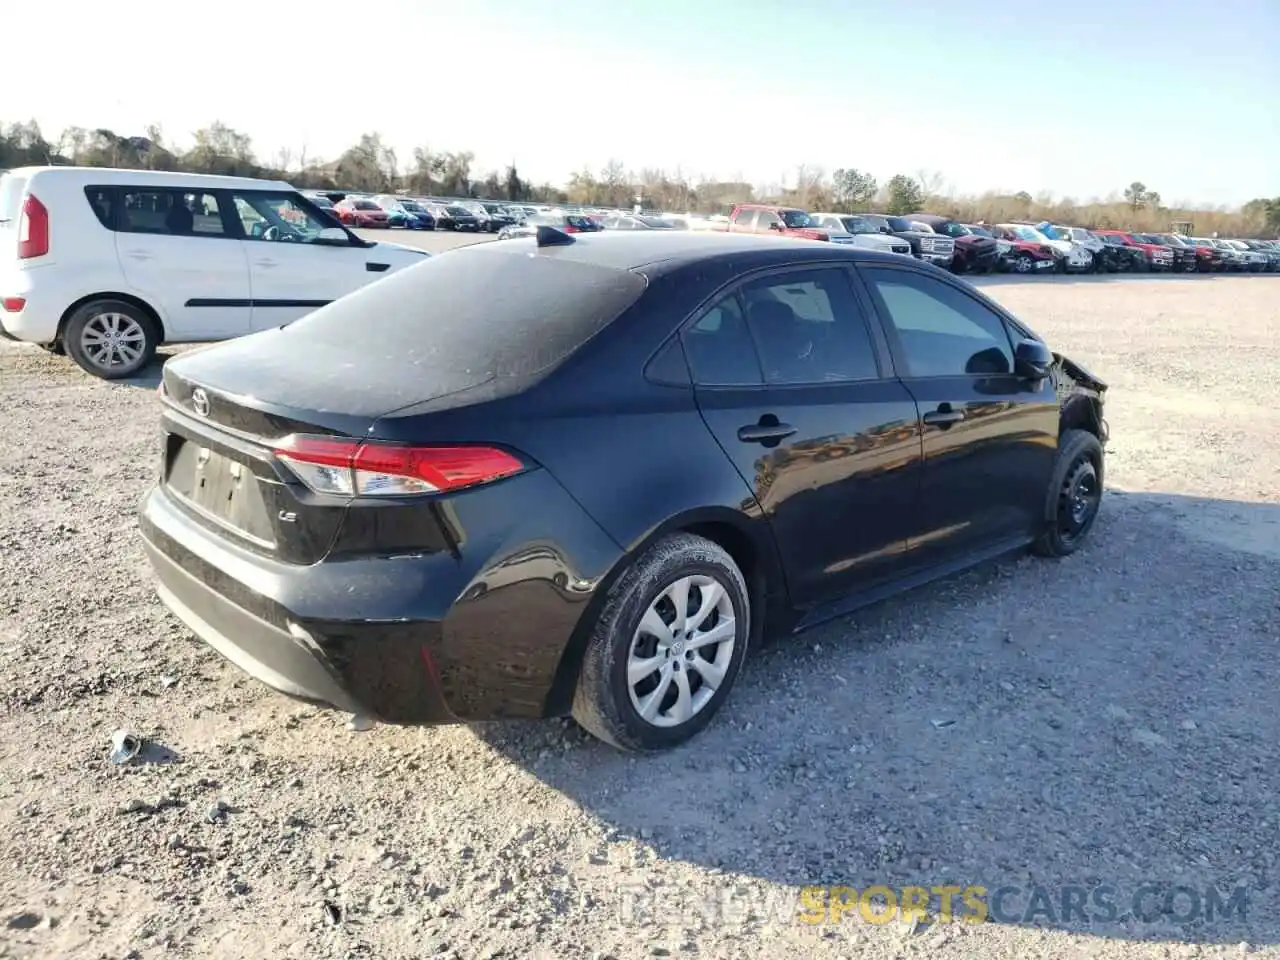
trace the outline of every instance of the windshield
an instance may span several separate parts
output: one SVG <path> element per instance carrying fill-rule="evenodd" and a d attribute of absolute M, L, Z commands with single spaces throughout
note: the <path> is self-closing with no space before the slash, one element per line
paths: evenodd
<path fill-rule="evenodd" d="M 459 206 L 449 206 L 445 208 L 448 213 L 449 214 L 456 217 L 460 215 L 471 216 L 471 211 Z"/>
<path fill-rule="evenodd" d="M 350 204 L 353 208 L 358 210 L 373 211 L 381 210 L 382 208 L 372 201 L 364 200 L 350 201 Z"/>
<path fill-rule="evenodd" d="M 884 219 L 891 230 L 897 232 L 908 232 L 917 229 L 911 222 L 903 218 L 897 217 L 889 217 Z"/>
<path fill-rule="evenodd" d="M 314 197 L 308 197 L 312 202 L 323 209 L 331 209 L 333 206 L 333 202 L 326 197 L 320 196 L 316 196 Z"/>
<path fill-rule="evenodd" d="M 656 229 L 673 229 L 677 226 L 672 222 L 661 218 L 640 216 L 635 219 L 646 226 Z"/>
<path fill-rule="evenodd" d="M 798 210 L 780 210 L 779 214 L 785 226 L 789 228 L 801 228 L 814 226 L 813 221 L 806 212 Z"/>
<path fill-rule="evenodd" d="M 417 213 L 423 213 L 426 211 L 417 202 L 409 200 L 411 201 L 400 201 L 400 206 L 407 211 Z"/>
<path fill-rule="evenodd" d="M 987 229 L 985 227 L 972 225 L 967 225 L 966 229 L 974 235 L 990 238 L 994 238 L 994 235 Z"/>
<path fill-rule="evenodd" d="M 852 234 L 873 234 L 879 232 L 877 227 L 867 219 L 855 216 L 846 216 L 838 218 L 840 222 L 847 231 Z"/>
<path fill-rule="evenodd" d="M 1120 237 L 1109 234 L 1100 235 L 1100 239 L 1106 244 L 1116 246 L 1124 246 L 1126 245 Z"/>
<path fill-rule="evenodd" d="M 1046 237 L 1052 240 L 1064 240 L 1069 239 L 1064 228 L 1060 228 L 1046 223 L 1038 227 L 1039 231 Z"/>
<path fill-rule="evenodd" d="M 573 226 L 579 229 L 593 229 L 596 225 L 594 221 L 589 217 L 584 215 L 565 215 L 563 219 L 568 225 Z"/>
<path fill-rule="evenodd" d="M 1022 225 L 1012 227 L 1012 232 L 1020 239 L 1029 242 L 1043 242 L 1048 239 L 1041 233 L 1033 227 Z"/>
<path fill-rule="evenodd" d="M 963 225 L 952 221 L 948 221 L 939 225 L 936 231 L 950 237 L 961 237 L 973 235 L 971 231 Z"/>

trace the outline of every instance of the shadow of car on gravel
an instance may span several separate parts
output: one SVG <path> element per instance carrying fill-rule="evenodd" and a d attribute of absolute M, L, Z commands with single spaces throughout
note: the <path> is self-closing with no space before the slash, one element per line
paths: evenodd
<path fill-rule="evenodd" d="M 1214 943 L 1280 944 L 1275 891 L 1280 844 L 1280 711 L 1275 710 L 1277 585 L 1280 581 L 1280 506 L 1112 490 L 1089 547 L 1065 561 L 1047 563 L 1026 557 L 992 563 L 768 647 L 750 659 L 723 714 L 693 742 L 669 754 L 635 758 L 602 745 L 568 723 L 476 725 L 477 736 L 618 832 L 653 846 L 658 857 L 723 870 L 726 890 L 738 875 L 789 885 L 981 886 L 996 922 L 1027 924 L 1109 938 Z"/>

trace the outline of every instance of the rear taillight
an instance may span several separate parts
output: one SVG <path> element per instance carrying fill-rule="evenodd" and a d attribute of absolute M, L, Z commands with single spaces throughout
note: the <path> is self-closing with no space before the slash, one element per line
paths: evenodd
<path fill-rule="evenodd" d="M 5 312 L 16 313 L 21 312 L 25 307 L 25 298 L 21 297 L 5 297 L 0 300 L 0 306 Z"/>
<path fill-rule="evenodd" d="M 27 194 L 20 215 L 18 230 L 18 259 L 26 259 L 48 255 L 50 238 L 48 210 L 35 195 Z"/>
<path fill-rule="evenodd" d="M 572 234 L 580 231 L 576 226 L 571 225 L 566 225 L 560 228 L 562 232 Z"/>
<path fill-rule="evenodd" d="M 505 451 L 486 446 L 414 446 L 352 439 L 294 435 L 279 442 L 273 451 L 307 487 L 318 493 L 345 496 L 404 496 L 448 492 L 494 481 L 523 471 L 526 467 L 522 461 Z"/>

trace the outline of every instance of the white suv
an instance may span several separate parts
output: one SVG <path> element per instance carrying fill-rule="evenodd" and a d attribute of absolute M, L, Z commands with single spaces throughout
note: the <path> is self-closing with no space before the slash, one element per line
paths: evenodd
<path fill-rule="evenodd" d="M 134 375 L 150 362 L 159 343 L 222 340 L 285 324 L 389 273 L 422 261 L 428 254 L 414 248 L 362 240 L 285 183 L 241 178 L 97 168 L 33 167 L 12 170 L 0 177 L 0 334 L 65 352 L 89 373 L 110 380 Z"/>

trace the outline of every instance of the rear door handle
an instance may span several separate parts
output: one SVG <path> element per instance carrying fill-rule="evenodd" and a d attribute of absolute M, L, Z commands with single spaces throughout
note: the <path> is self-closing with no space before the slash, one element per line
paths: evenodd
<path fill-rule="evenodd" d="M 134 251 L 128 251 L 126 254 L 129 258 L 140 261 L 149 260 L 153 258 L 151 254 L 141 251 L 136 250 Z"/>
<path fill-rule="evenodd" d="M 794 426 L 784 423 L 776 423 L 774 424 L 756 424 L 740 427 L 737 432 L 738 439 L 743 442 L 775 443 L 795 434 L 797 430 Z"/>
<path fill-rule="evenodd" d="M 261 267 L 270 268 L 278 265 L 277 261 L 270 259 L 259 259 L 255 261 L 255 265 Z"/>
<path fill-rule="evenodd" d="M 961 410 L 953 410 L 949 408 L 940 408 L 923 415 L 923 423 L 930 425 L 949 425 L 961 421 L 965 419 L 965 413 Z"/>

